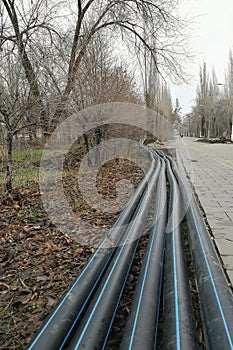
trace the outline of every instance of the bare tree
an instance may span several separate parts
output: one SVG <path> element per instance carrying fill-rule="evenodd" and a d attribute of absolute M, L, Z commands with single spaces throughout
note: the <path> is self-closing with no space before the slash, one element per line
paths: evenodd
<path fill-rule="evenodd" d="M 136 91 L 133 79 L 122 66 L 124 65 L 118 65 L 118 63 L 111 53 L 111 47 L 109 42 L 99 34 L 92 42 L 89 46 L 80 67 L 77 82 L 71 94 L 71 98 L 75 102 L 74 107 L 76 111 L 96 104 L 114 102 L 124 102 L 139 103 L 140 101 Z M 96 129 L 94 133 L 94 144 L 99 144 L 104 137 L 107 130 L 107 126 Z M 85 133 L 84 138 L 87 152 L 89 149 L 90 137 L 88 137 Z"/>
<path fill-rule="evenodd" d="M 181 76 L 179 59 L 183 54 L 182 35 L 178 38 L 177 33 L 184 31 L 184 24 L 178 17 L 173 15 L 177 5 L 177 1 L 167 0 L 148 1 L 144 0 L 94 0 L 62 1 L 48 1 L 38 0 L 33 2 L 29 1 L 18 1 L 16 5 L 14 0 L 3 0 L 6 19 L 2 28 L 2 46 L 7 40 L 18 48 L 19 53 L 32 96 L 36 99 L 42 117 L 46 118 L 42 97 L 41 88 L 33 61 L 35 56 L 29 54 L 35 47 L 38 40 L 47 34 L 45 41 L 53 45 L 55 36 L 63 36 L 66 26 L 73 34 L 71 42 L 71 48 L 67 55 L 67 71 L 60 87 L 61 93 L 60 100 L 54 113 L 51 123 L 56 125 L 56 120 L 61 118 L 67 102 L 75 86 L 81 63 L 89 46 L 98 33 L 102 32 L 107 36 L 121 38 L 137 51 L 149 52 L 159 70 Z M 59 26 L 56 19 L 61 13 L 61 3 L 63 12 L 69 16 L 71 11 L 70 19 L 74 20 L 72 25 L 67 27 L 67 22 Z M 144 27 L 146 17 L 147 35 L 144 35 Z"/>
<path fill-rule="evenodd" d="M 96 104 L 108 102 L 121 101 L 137 103 L 138 99 L 136 95 L 136 91 L 133 79 L 123 66 L 123 64 L 119 64 L 112 55 L 110 42 L 100 35 L 98 35 L 92 42 L 87 50 L 83 60 L 80 66 L 78 77 L 72 93 L 72 97 L 75 97 L 76 102 L 79 109 Z"/>
<path fill-rule="evenodd" d="M 219 95 L 219 89 L 217 77 L 214 68 L 212 71 L 212 76 L 210 77 L 209 84 L 209 92 L 207 101 L 208 115 L 207 134 L 207 138 L 213 137 L 217 137 L 218 135 L 218 126 L 217 128 L 218 120 L 218 113 L 217 115 L 218 109 L 218 105 L 220 96 Z"/>
<path fill-rule="evenodd" d="M 22 76 L 23 74 L 23 68 L 20 62 L 12 59 L 12 55 L 7 55 L 7 59 L 2 66 L 0 72 L 0 121 L 1 127 L 4 133 L 3 142 L 6 142 L 7 155 L 6 189 L 11 192 L 12 186 L 12 159 L 13 141 L 19 132 L 26 128 L 35 124 L 35 122 L 32 124 L 28 122 L 27 116 L 29 112 L 30 104 L 28 100 L 29 94 L 29 89 Z"/>
<path fill-rule="evenodd" d="M 19 58 L 23 67 L 26 79 L 30 88 L 30 94 L 33 105 L 37 105 L 38 114 L 37 119 L 41 118 L 45 118 L 45 116 L 39 83 L 33 58 L 30 54 L 33 50 L 33 45 L 36 37 L 38 38 L 43 35 L 46 31 L 52 40 L 52 36 L 55 31 L 52 24 L 54 21 L 56 10 L 60 3 L 49 2 L 41 0 L 38 0 L 34 2 L 28 0 L 26 1 L 2 0 L 3 6 L 1 13 L 2 18 L 1 33 L 1 46 L 7 43 L 10 43 L 13 51 L 17 47 Z"/>
<path fill-rule="evenodd" d="M 229 56 L 228 66 L 226 74 L 225 84 L 223 84 L 224 89 L 223 92 L 223 98 L 225 102 L 225 106 L 227 117 L 228 124 L 227 131 L 227 136 L 232 139 L 233 131 L 233 55 L 231 50 L 230 49 Z"/>
<path fill-rule="evenodd" d="M 220 137 L 224 136 L 228 138 L 230 137 L 231 123 L 232 118 L 231 108 L 232 104 L 231 103 L 232 99 L 230 98 L 231 84 L 227 79 L 227 84 L 219 84 L 214 68 L 211 76 L 208 74 L 206 64 L 204 63 L 200 70 L 199 84 L 197 88 L 196 100 L 196 104 L 193 108 L 192 112 L 189 116 L 191 119 L 190 126 L 193 126 L 193 133 L 199 136 L 203 136 L 207 138 Z M 231 77 L 231 68 L 230 70 L 231 63 L 229 63 L 228 79 Z M 223 85 L 224 89 L 220 94 L 219 85 Z"/>
<path fill-rule="evenodd" d="M 201 124 L 201 135 L 206 137 L 207 135 L 207 122 L 208 118 L 207 115 L 209 111 L 208 110 L 209 87 L 209 77 L 206 66 L 206 63 L 204 62 L 202 67 L 200 67 L 199 80 L 199 85 L 197 88 L 197 96 L 196 100 L 199 114 L 200 114 Z"/>

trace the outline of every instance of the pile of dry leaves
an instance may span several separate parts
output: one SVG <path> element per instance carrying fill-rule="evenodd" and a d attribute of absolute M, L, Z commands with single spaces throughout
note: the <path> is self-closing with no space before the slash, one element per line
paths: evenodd
<path fill-rule="evenodd" d="M 38 184 L 34 183 L 28 188 L 15 188 L 10 195 L 4 193 L 0 195 L 0 312 L 0 350 L 24 349 L 30 342 L 49 314 L 75 279 L 94 251 L 93 247 L 82 246 L 72 240 L 56 228 L 50 220 L 44 210 L 41 199 Z M 104 225 L 109 228 L 118 214 L 102 216 L 100 221 L 97 214 L 89 208 L 81 199 L 76 180 L 71 171 L 71 176 L 66 176 L 64 184 L 71 199 L 70 201 L 76 214 L 86 217 L 94 224 Z M 118 164 L 107 164 L 108 171 L 103 168 L 99 175 L 98 181 L 102 187 L 102 196 L 115 196 L 116 184 L 122 177 L 122 172 L 117 171 Z M 136 187 L 143 174 L 139 169 L 135 169 L 128 164 L 124 164 L 123 177 L 128 177 Z"/>
<path fill-rule="evenodd" d="M 1 315 L 0 336 L 0 349 L 23 349 L 30 341 L 34 333 L 40 326 L 71 283 L 92 254 L 92 250 L 74 243 L 60 232 L 51 224 L 43 210 L 37 188 L 32 189 L 16 189 L 10 197 L 6 195 L 1 197 L 0 229 L 1 233 L 0 242 L 0 311 Z"/>

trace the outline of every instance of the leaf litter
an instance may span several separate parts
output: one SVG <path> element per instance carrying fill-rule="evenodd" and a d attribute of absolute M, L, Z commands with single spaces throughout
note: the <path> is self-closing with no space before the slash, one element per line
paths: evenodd
<path fill-rule="evenodd" d="M 66 235 L 52 224 L 43 207 L 38 184 L 32 182 L 29 187 L 19 187 L 14 189 L 10 195 L 5 193 L 0 194 L 0 312 L 0 350 L 14 350 L 24 349 L 30 342 L 45 320 L 76 278 L 95 250 L 96 244 L 89 246 L 82 246 Z M 78 162 L 76 167 L 68 168 L 68 174 L 64 180 L 66 195 L 76 215 L 87 220 L 95 227 L 110 228 L 119 213 L 99 213 L 90 207 L 83 199 L 77 184 L 77 180 L 73 175 L 78 169 Z M 123 178 L 127 177 L 136 187 L 144 175 L 140 169 L 127 161 L 112 161 L 102 167 L 98 175 L 97 185 L 102 196 L 106 198 L 116 197 L 116 184 Z"/>

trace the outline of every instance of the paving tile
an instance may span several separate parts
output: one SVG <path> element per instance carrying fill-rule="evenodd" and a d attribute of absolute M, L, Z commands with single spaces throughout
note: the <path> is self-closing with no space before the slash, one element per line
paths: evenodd
<path fill-rule="evenodd" d="M 195 188 L 197 194 L 203 208 L 206 213 L 208 222 L 214 235 L 216 244 L 219 250 L 221 256 L 228 270 L 229 277 L 233 286 L 233 164 L 232 159 L 233 149 L 231 145 L 212 145 L 193 142 L 193 139 L 184 139 L 182 144 L 178 145 L 179 153 L 183 163 L 188 170 Z M 190 161 L 195 159 L 195 162 Z"/>
<path fill-rule="evenodd" d="M 218 221 L 211 217 L 208 217 L 207 215 L 207 220 L 209 224 L 212 229 L 219 229 L 223 227 L 230 228 L 232 228 L 232 221 L 228 220 L 224 220 Z"/>
<path fill-rule="evenodd" d="M 221 227 L 215 228 L 211 228 L 212 230 L 212 232 L 215 238 L 222 238 L 226 239 L 231 240 L 233 241 L 233 225 L 229 227 Z M 232 253 L 233 255 L 233 252 Z"/>
<path fill-rule="evenodd" d="M 215 242 L 221 256 L 222 255 L 231 255 L 233 251 L 233 241 L 228 241 L 230 240 L 219 238 L 221 239 L 215 238 Z M 232 266 L 233 269 L 233 264 Z M 233 263 L 233 261 L 231 262 Z"/>
<path fill-rule="evenodd" d="M 227 217 L 228 215 L 229 217 L 233 222 L 233 212 L 231 211 L 226 210 Z"/>
<path fill-rule="evenodd" d="M 233 255 L 225 255 L 227 256 L 222 256 L 223 264 L 224 264 L 224 268 L 228 270 L 232 270 L 233 272 Z"/>
<path fill-rule="evenodd" d="M 227 270 L 227 274 L 230 280 L 232 287 L 233 285 L 233 271 L 231 270 Z"/>
<path fill-rule="evenodd" d="M 221 210 L 224 210 L 225 211 L 223 207 L 219 202 L 215 200 L 213 202 L 211 199 L 211 201 L 203 199 L 201 199 L 201 203 L 203 207 L 207 210 L 209 208 Z"/>
<path fill-rule="evenodd" d="M 227 212 L 223 211 L 220 210 L 216 212 L 211 212 L 213 211 L 209 212 L 209 214 L 208 212 L 208 207 L 206 212 L 208 213 L 208 215 L 207 213 L 207 217 L 218 222 L 225 222 L 226 220 L 228 221 L 232 221 L 226 213 Z"/>

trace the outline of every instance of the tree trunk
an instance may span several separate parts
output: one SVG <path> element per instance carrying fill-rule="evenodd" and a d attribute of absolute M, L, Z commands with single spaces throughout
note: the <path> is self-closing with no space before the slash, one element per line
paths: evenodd
<path fill-rule="evenodd" d="M 201 121 L 201 135 L 202 137 L 206 137 L 206 123 L 205 118 L 206 117 L 202 116 Z"/>
<path fill-rule="evenodd" d="M 85 147 L 86 152 L 88 155 L 90 148 L 89 150 L 89 145 L 87 133 L 86 135 L 84 132 L 83 136 Z"/>
<path fill-rule="evenodd" d="M 94 145 L 95 157 L 93 166 L 97 166 L 99 165 L 101 161 L 100 156 L 98 145 L 100 144 L 102 140 L 102 135 L 103 137 L 101 127 L 97 126 L 94 131 Z"/>
<path fill-rule="evenodd" d="M 11 192 L 12 188 L 12 152 L 13 140 L 13 136 L 11 132 L 9 131 L 8 130 L 7 137 L 7 169 L 6 184 L 6 188 L 8 192 Z"/>

